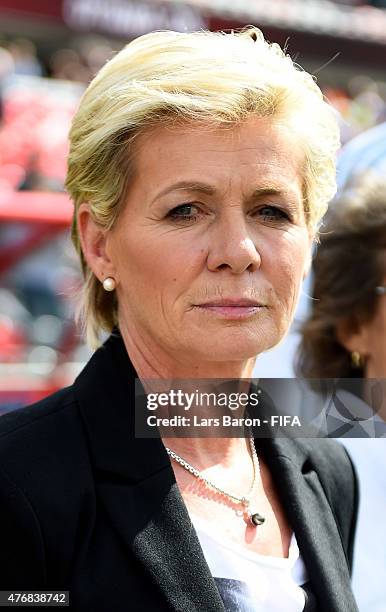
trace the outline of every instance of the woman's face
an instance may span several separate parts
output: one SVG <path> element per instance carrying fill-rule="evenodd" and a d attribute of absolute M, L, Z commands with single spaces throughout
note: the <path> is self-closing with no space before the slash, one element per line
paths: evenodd
<path fill-rule="evenodd" d="M 120 322 L 135 343 L 156 354 L 160 351 L 177 360 L 234 361 L 248 359 L 278 343 L 288 329 L 294 313 L 301 282 L 308 268 L 311 238 L 307 228 L 303 206 L 303 155 L 296 136 L 287 129 L 262 118 L 254 118 L 227 130 L 192 126 L 158 127 L 137 140 L 136 173 L 128 194 L 126 204 L 115 226 L 107 235 L 106 249 L 117 283 Z"/>

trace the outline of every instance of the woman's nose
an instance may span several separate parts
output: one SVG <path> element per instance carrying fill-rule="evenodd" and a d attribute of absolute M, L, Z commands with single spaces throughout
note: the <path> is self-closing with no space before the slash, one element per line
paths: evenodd
<path fill-rule="evenodd" d="M 248 224 L 243 213 L 230 215 L 227 219 L 217 222 L 215 227 L 212 228 L 208 253 L 207 265 L 209 270 L 216 271 L 228 269 L 235 274 L 239 274 L 245 271 L 254 272 L 261 266 L 261 256 L 256 243 L 256 238 L 251 235 L 251 229 Z"/>

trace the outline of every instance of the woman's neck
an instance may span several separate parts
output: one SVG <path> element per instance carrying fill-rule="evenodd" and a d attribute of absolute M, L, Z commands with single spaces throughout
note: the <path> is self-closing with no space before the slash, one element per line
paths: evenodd
<path fill-rule="evenodd" d="M 120 326 L 120 330 L 131 361 L 146 390 L 150 392 L 151 381 L 158 381 L 156 385 L 162 384 L 164 380 L 167 387 L 170 381 L 177 380 L 179 385 L 183 384 L 185 392 L 195 390 L 199 382 L 199 390 L 201 394 L 216 392 L 216 379 L 228 379 L 232 381 L 229 391 L 242 393 L 249 392 L 249 380 L 252 376 L 255 358 L 246 360 L 242 362 L 205 362 L 201 364 L 191 363 L 187 360 L 183 363 L 169 356 L 153 347 L 150 351 L 141 337 L 141 344 L 135 342 L 133 335 L 128 333 L 124 326 Z M 201 471 L 216 465 L 226 468 L 237 465 L 240 460 L 250 462 L 250 454 L 249 441 L 242 437 L 229 438 L 216 436 L 218 432 L 213 430 L 202 437 L 171 437 L 163 438 L 165 446 L 169 447 Z M 191 409 L 189 414 L 195 414 L 205 418 L 214 415 L 208 407 L 199 406 L 195 404 Z M 240 406 L 236 411 L 232 411 L 232 416 L 241 416 L 245 409 Z M 204 428 L 207 433 L 209 428 Z"/>
<path fill-rule="evenodd" d="M 246 461 L 248 468 L 252 468 L 252 462 L 250 452 L 249 440 L 244 438 L 214 438 L 210 437 L 194 438 L 172 438 L 168 437 L 163 439 L 164 444 L 187 461 L 194 467 L 200 471 L 215 467 L 228 469 L 233 468 L 240 469 L 240 460 Z"/>
<path fill-rule="evenodd" d="M 168 380 L 179 379 L 191 380 L 200 379 L 237 379 L 252 378 L 256 358 L 254 357 L 240 361 L 217 361 L 203 360 L 199 362 L 192 357 L 171 355 L 154 344 L 148 346 L 142 337 L 139 342 L 134 334 L 128 331 L 123 323 L 119 328 L 130 359 L 140 379 L 145 380 L 164 379 Z"/>

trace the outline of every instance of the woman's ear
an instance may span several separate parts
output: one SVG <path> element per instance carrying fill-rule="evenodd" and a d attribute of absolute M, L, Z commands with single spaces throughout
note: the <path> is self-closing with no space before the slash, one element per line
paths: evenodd
<path fill-rule="evenodd" d="M 356 316 L 351 318 L 342 320 L 337 324 L 336 333 L 337 338 L 342 346 L 349 352 L 358 352 L 360 355 L 365 356 L 369 354 L 369 341 L 368 328 L 367 324 L 358 320 Z"/>
<path fill-rule="evenodd" d="M 88 203 L 82 203 L 79 207 L 77 214 L 77 224 L 83 255 L 86 260 L 88 265 L 98 279 L 102 282 L 107 277 L 112 277 L 117 281 L 115 268 L 107 252 L 106 245 L 107 241 L 106 238 L 107 232 L 95 221 Z"/>

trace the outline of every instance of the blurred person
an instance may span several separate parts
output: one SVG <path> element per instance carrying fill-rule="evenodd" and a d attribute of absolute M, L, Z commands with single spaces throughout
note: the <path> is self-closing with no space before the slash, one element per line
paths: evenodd
<path fill-rule="evenodd" d="M 89 67 L 86 66 L 82 60 L 77 50 L 64 48 L 56 51 L 50 59 L 49 64 L 50 73 L 53 78 L 66 80 L 88 84 L 90 81 L 93 75 Z"/>
<path fill-rule="evenodd" d="M 2 122 L 4 113 L 4 90 L 6 86 L 7 82 L 9 78 L 14 72 L 14 62 L 12 56 L 8 50 L 0 46 L 0 127 Z"/>
<path fill-rule="evenodd" d="M 339 190 L 343 190 L 349 183 L 354 181 L 356 176 L 368 172 L 382 176 L 386 170 L 386 121 L 364 132 L 345 145 L 342 149 L 338 157 L 337 176 L 337 183 Z"/>
<path fill-rule="evenodd" d="M 38 76 L 42 76 L 43 72 L 42 67 L 38 58 L 35 44 L 31 40 L 23 38 L 19 38 L 11 41 L 7 47 L 13 58 L 14 64 L 14 71 L 16 75 Z"/>
<path fill-rule="evenodd" d="M 67 188 L 75 204 L 72 235 L 84 272 L 83 312 L 88 340 L 98 348 L 74 384 L 37 404 L 0 418 L 0 581 L 3 588 L 69 589 L 72 609 L 87 611 L 160 610 L 217 611 L 357 612 L 349 581 L 358 496 L 355 474 L 346 450 L 334 441 L 216 437 L 142 439 L 134 435 L 135 380 L 205 379 L 208 390 L 212 379 L 250 379 L 256 356 L 280 342 L 291 324 L 302 280 L 308 272 L 312 245 L 320 220 L 335 189 L 335 154 L 340 142 L 335 115 L 312 78 L 291 61 L 276 44 L 268 44 L 259 30 L 250 27 L 238 34 L 153 32 L 130 43 L 101 69 L 84 94 L 71 129 Z M 111 335 L 100 347 L 101 332 Z"/>
<path fill-rule="evenodd" d="M 336 198 L 330 208 L 321 235 L 321 242 L 313 261 L 313 273 L 312 312 L 302 331 L 302 347 L 300 352 L 299 367 L 305 377 L 340 378 L 360 377 L 373 378 L 386 376 L 386 351 L 381 334 L 386 330 L 383 295 L 386 282 L 386 183 L 380 178 L 370 173 L 356 179 Z"/>
<path fill-rule="evenodd" d="M 324 92 L 328 99 L 339 112 L 339 116 L 341 140 L 344 145 L 359 134 L 382 122 L 386 111 L 385 94 L 385 83 L 380 81 L 375 81 L 370 77 L 362 75 L 357 75 L 349 80 L 347 84 L 347 90 L 344 91 L 330 87 L 324 88 Z"/>
<path fill-rule="evenodd" d="M 112 58 L 114 54 L 114 50 L 110 42 L 102 37 L 96 36 L 81 39 L 78 44 L 80 57 L 81 57 L 84 63 L 89 69 L 93 78 L 107 61 Z"/>
<path fill-rule="evenodd" d="M 298 361 L 298 373 L 307 378 L 357 379 L 358 394 L 354 394 L 343 387 L 355 388 L 343 379 L 340 399 L 354 412 L 365 414 L 368 406 L 363 404 L 363 399 L 371 402 L 362 379 L 372 383 L 371 379 L 377 379 L 379 401 L 375 415 L 371 410 L 371 423 L 361 423 L 363 435 L 371 431 L 370 425 L 385 433 L 386 409 L 385 381 L 386 377 L 386 181 L 369 173 L 358 177 L 346 185 L 346 189 L 335 199 L 328 216 L 313 264 L 312 308 L 308 320 L 304 323 Z M 386 439 L 351 439 L 352 429 L 340 441 L 348 448 L 359 474 L 361 497 L 354 561 L 353 588 L 361 612 L 386 612 L 386 590 L 384 580 L 386 572 L 386 558 L 385 553 L 386 529 L 384 518 L 386 503 Z"/>

